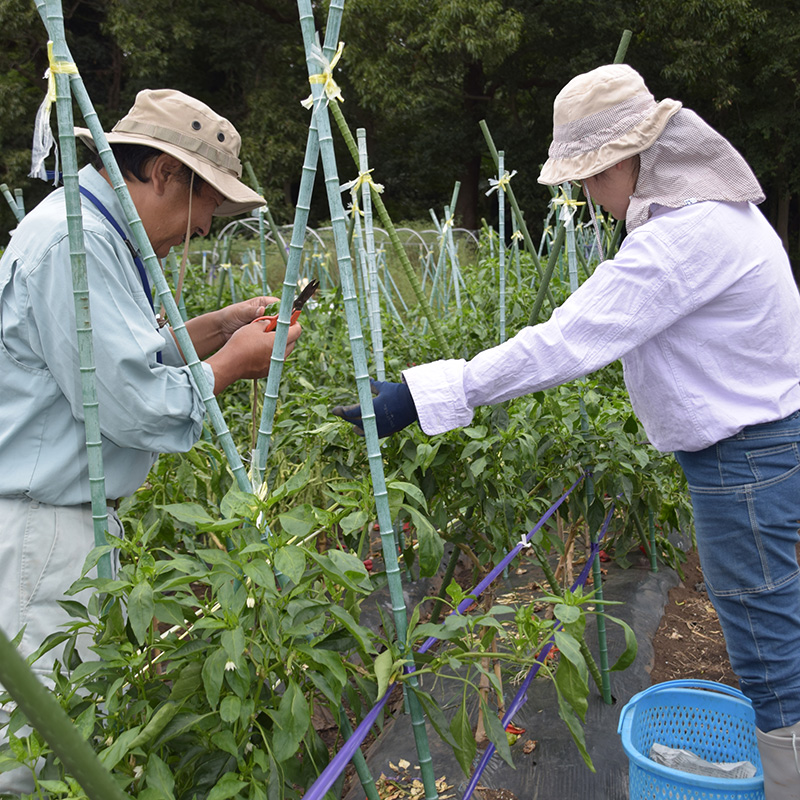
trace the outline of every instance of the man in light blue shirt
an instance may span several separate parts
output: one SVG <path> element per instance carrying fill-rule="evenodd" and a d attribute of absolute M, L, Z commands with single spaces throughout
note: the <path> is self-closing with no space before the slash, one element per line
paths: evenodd
<path fill-rule="evenodd" d="M 10 638 L 25 629 L 19 648 L 25 657 L 35 651 L 44 638 L 69 619 L 57 603 L 79 574 L 93 539 L 81 388 L 64 191 L 58 188 L 20 222 L 0 262 L 0 516 L 5 521 L 0 543 L 0 585 L 4 589 L 0 626 Z M 87 166 L 80 173 L 84 231 L 110 533 L 122 534 L 114 509 L 117 499 L 131 494 L 143 483 L 159 452 L 188 451 L 200 436 L 206 408 L 169 328 L 158 323 L 145 271 L 129 245 L 133 235 L 104 169 Z M 212 217 L 240 214 L 262 205 L 264 200 L 240 181 L 240 137 L 231 123 L 200 102 L 172 89 L 140 92 L 132 109 L 107 136 L 156 257 L 162 258 L 191 236 L 208 234 Z M 188 320 L 186 327 L 216 395 L 237 379 L 263 377 L 268 373 L 275 334 L 265 332 L 265 322 L 253 322 L 276 297 L 258 297 Z M 31 777 L 17 772 L 0 775 L 0 793 L 29 791 Z M 50 673 L 57 649 L 38 660 L 34 668 L 43 679 Z M 287 353 L 301 332 L 297 324 L 289 329 Z M 76 131 L 91 146 L 87 131 Z"/>

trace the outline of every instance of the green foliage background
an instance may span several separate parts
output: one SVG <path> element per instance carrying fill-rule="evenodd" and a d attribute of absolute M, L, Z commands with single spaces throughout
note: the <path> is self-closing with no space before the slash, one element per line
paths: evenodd
<path fill-rule="evenodd" d="M 341 36 L 347 47 L 337 75 L 345 97 L 348 122 L 366 129 L 377 180 L 387 185 L 386 201 L 394 220 L 424 217 L 449 196 L 455 179 L 462 182 L 457 215 L 463 227 L 476 228 L 494 213 L 484 194 L 491 169 L 477 122 L 485 118 L 510 167 L 521 172 L 514 188 L 523 209 L 541 207 L 548 198 L 535 179 L 550 140 L 552 97 L 574 74 L 613 60 L 623 29 L 634 32 L 626 60 L 643 74 L 656 97 L 676 96 L 728 136 L 753 165 L 769 196 L 764 209 L 793 254 L 800 247 L 799 188 L 800 10 L 794 0 L 666 0 L 656 5 L 639 0 L 347 0 Z M 278 221 L 290 222 L 309 116 L 298 102 L 309 93 L 296 8 L 292 0 L 213 0 L 200 4 L 184 0 L 77 0 L 64 8 L 69 43 L 102 121 L 109 126 L 128 110 L 138 89 L 170 86 L 200 97 L 237 124 L 244 136 L 243 156 L 252 163 Z M 29 208 L 49 189 L 26 178 L 34 116 L 45 90 L 46 36 L 31 0 L 0 0 L 0 148 L 0 182 L 23 189 Z M 15 223 L 5 204 L 0 211 L 3 238 Z M 316 20 L 324 20 L 325 2 L 316 6 Z M 316 214 L 324 214 L 325 202 L 313 203 Z"/>

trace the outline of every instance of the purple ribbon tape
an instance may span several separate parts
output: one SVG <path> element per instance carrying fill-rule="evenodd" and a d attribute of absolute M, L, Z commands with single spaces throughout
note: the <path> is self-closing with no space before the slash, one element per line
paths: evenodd
<path fill-rule="evenodd" d="M 507 710 L 502 720 L 503 730 L 510 723 L 515 715 L 527 700 L 527 690 L 554 645 L 554 634 L 563 626 L 559 623 L 553 627 L 553 634 L 548 641 L 540 651 L 539 659 L 529 672 Z M 592 543 L 586 562 L 580 574 L 571 587 L 571 591 L 584 584 L 600 547 L 600 542 L 604 537 L 614 511 L 614 505 L 612 504 L 596 541 Z M 494 744 L 490 742 L 472 776 L 464 794 L 462 800 L 470 800 L 482 774 L 488 765 L 496 749 Z"/>
<path fill-rule="evenodd" d="M 321 800 L 345 768 L 365 738 L 387 701 L 396 683 L 391 683 L 385 693 L 357 727 L 341 748 L 321 773 L 304 796 L 304 800 Z M 555 512 L 586 476 L 584 472 L 572 485 L 545 513 L 531 530 L 469 594 L 451 613 L 462 613 L 474 604 L 479 596 L 497 577 L 528 543 L 533 536 Z M 525 701 L 527 689 L 542 664 L 538 664 L 529 672 L 503 720 L 504 728 Z M 471 782 L 464 800 L 470 797 L 494 750 L 490 744 Z M 590 556 L 574 588 L 585 580 L 595 554 L 599 548 L 599 540 L 604 534 L 611 516 L 610 511 L 597 544 L 593 544 Z M 417 651 L 425 653 L 438 639 L 430 636 Z M 553 646 L 552 638 L 539 653 L 544 659 Z M 413 668 L 406 671 L 412 674 Z"/>

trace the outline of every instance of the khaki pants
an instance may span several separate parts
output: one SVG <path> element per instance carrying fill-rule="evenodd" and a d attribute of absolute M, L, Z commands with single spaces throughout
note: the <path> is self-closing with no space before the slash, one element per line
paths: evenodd
<path fill-rule="evenodd" d="M 72 621 L 57 601 L 70 598 L 87 605 L 92 592 L 88 589 L 68 598 L 63 594 L 80 576 L 86 556 L 95 545 L 90 506 L 53 506 L 23 498 L 0 498 L 0 586 L 3 592 L 0 607 L 0 626 L 9 639 L 13 639 L 24 626 L 25 631 L 17 648 L 25 659 L 36 651 L 46 637 Z M 33 791 L 33 778 L 27 768 L 0 774 L 0 794 L 18 794 Z M 45 685 L 51 685 L 50 676 L 55 661 L 62 659 L 63 645 L 46 653 L 32 665 L 32 670 Z M 82 659 L 91 659 L 91 638 L 88 634 L 79 636 L 77 650 Z M 113 535 L 122 536 L 122 526 L 113 509 L 109 508 L 108 528 Z M 13 704 L 0 708 L 0 726 L 6 723 Z M 0 727 L 0 744 L 5 742 L 4 727 Z M 115 557 L 112 553 L 112 572 L 116 572 Z"/>

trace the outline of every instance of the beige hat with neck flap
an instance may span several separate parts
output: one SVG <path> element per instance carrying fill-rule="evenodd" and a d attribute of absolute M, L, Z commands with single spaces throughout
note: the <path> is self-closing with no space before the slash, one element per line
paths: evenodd
<path fill-rule="evenodd" d="M 547 160 L 538 179 L 541 184 L 552 185 L 593 176 L 618 163 L 647 149 L 661 134 L 670 118 L 678 112 L 682 104 L 677 100 L 665 99 L 657 104 L 638 72 L 624 63 L 603 66 L 575 77 L 559 93 L 555 99 L 553 139 Z"/>

